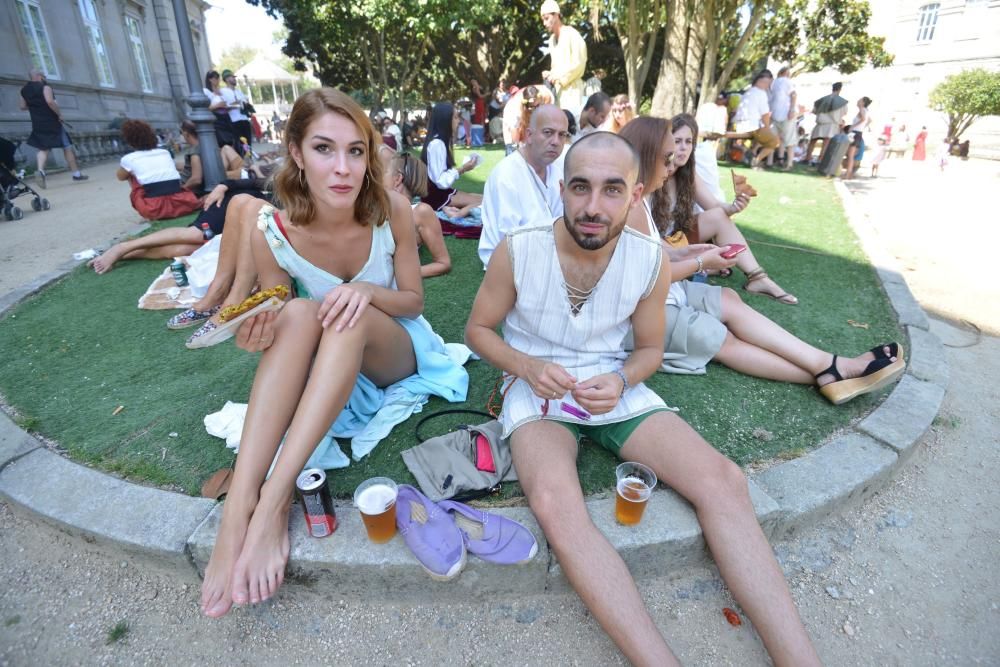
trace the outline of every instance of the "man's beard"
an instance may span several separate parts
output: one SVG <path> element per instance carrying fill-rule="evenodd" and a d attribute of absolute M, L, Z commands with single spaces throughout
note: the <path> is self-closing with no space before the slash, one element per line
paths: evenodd
<path fill-rule="evenodd" d="M 624 225 L 624 220 L 619 224 L 615 224 L 609 218 L 599 215 L 592 216 L 588 215 L 579 215 L 574 217 L 572 223 L 566 225 L 568 232 L 580 248 L 592 251 L 602 248 L 619 235 Z M 605 225 L 605 235 L 591 235 L 580 232 L 578 224 L 597 223 Z"/>

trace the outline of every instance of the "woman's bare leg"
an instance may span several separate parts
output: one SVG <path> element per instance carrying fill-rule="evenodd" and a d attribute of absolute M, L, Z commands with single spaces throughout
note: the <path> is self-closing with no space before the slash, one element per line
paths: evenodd
<path fill-rule="evenodd" d="M 249 195 L 241 194 L 233 197 L 227 208 L 225 225 L 216 273 L 204 297 L 192 306 L 195 310 L 205 311 L 217 305 L 231 305 L 240 302 L 247 297 L 256 279 L 256 271 L 250 248 L 251 230 L 256 222 L 258 212 L 265 205 L 266 201 Z M 251 284 L 242 295 L 236 298 L 242 289 L 235 289 L 238 281 L 246 282 L 248 272 L 252 273 Z"/>
<path fill-rule="evenodd" d="M 712 238 L 717 245 L 736 243 L 747 246 L 747 249 L 738 255 L 736 264 L 746 275 L 761 268 L 742 233 L 721 208 L 715 208 L 698 214 L 698 230 L 699 240 L 706 242 Z M 776 296 L 788 293 L 770 277 L 766 277 L 755 280 L 747 285 L 746 291 Z M 791 303 L 797 303 L 797 299 L 792 297 Z"/>
<path fill-rule="evenodd" d="M 848 180 L 853 178 L 855 162 L 855 156 L 858 149 L 852 144 L 848 149 L 846 157 L 846 171 L 843 179 Z"/>
<path fill-rule="evenodd" d="M 188 255 L 202 245 L 203 239 L 201 231 L 193 227 L 172 227 L 156 231 L 147 235 L 116 244 L 99 256 L 87 263 L 100 275 L 112 269 L 114 264 L 121 259 L 160 259 Z"/>
<path fill-rule="evenodd" d="M 456 191 L 452 196 L 449 205 L 459 209 L 481 206 L 482 202 L 482 195 L 460 191 Z"/>
<path fill-rule="evenodd" d="M 289 506 L 298 474 L 345 405 L 361 371 L 378 386 L 386 386 L 415 372 L 416 361 L 409 335 L 400 324 L 370 305 L 354 327 L 340 331 L 331 326 L 322 332 L 306 385 L 299 398 L 281 451 L 270 477 L 260 488 L 259 498 L 247 529 L 242 551 L 233 568 L 231 588 L 233 602 L 237 604 L 254 603 L 270 598 L 282 583 L 289 547 L 287 527 Z M 268 388 L 269 413 L 272 394 L 283 392 L 282 369 L 275 360 L 275 367 L 268 366 L 269 375 L 260 382 Z M 248 412 L 247 434 L 256 426 Z M 303 326 L 317 326 L 314 305 L 313 322 Z M 295 394 L 299 384 L 294 384 L 288 393 Z M 262 363 L 254 389 L 264 368 Z M 273 438 L 276 434 L 268 433 L 266 437 Z"/>
<path fill-rule="evenodd" d="M 316 317 L 317 304 L 296 298 L 286 304 L 275 320 L 274 343 L 262 355 L 255 377 L 231 486 L 224 504 L 222 520 L 202 586 L 202 611 L 207 615 L 218 618 L 228 612 L 233 603 L 231 584 L 234 565 L 242 549 L 248 525 L 257 503 L 261 486 L 284 434 L 291 422 L 308 377 L 313 356 L 319 344 L 322 330 Z"/>
<path fill-rule="evenodd" d="M 729 335 L 714 360 L 745 374 L 772 380 L 805 384 L 817 384 L 815 375 L 827 369 L 832 362 L 832 353 L 821 350 L 803 341 L 744 303 L 736 292 L 724 287 L 722 295 L 722 321 L 729 330 Z M 870 351 L 853 358 L 838 358 L 837 367 L 844 378 L 858 377 L 875 357 Z M 821 384 L 834 380 L 833 376 L 822 376 Z"/>

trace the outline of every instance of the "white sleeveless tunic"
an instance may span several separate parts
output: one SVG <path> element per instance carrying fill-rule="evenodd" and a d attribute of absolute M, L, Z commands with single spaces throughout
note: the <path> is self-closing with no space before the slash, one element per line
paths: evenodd
<path fill-rule="evenodd" d="M 658 277 L 662 258 L 660 242 L 627 227 L 623 230 L 608 266 L 590 296 L 576 315 L 572 314 L 556 249 L 553 225 L 517 229 L 506 236 L 517 296 L 515 306 L 507 316 L 503 328 L 504 340 L 518 351 L 559 364 L 579 381 L 622 368 L 623 341 L 631 326 L 631 317 L 639 301 L 650 294 Z M 650 411 L 666 407 L 661 398 L 640 382 L 628 389 L 611 412 L 582 420 L 560 409 L 560 401 L 586 413 L 569 394 L 550 402 L 545 419 L 592 425 L 620 422 Z M 501 417 L 504 437 L 523 424 L 541 419 L 544 400 L 535 395 L 526 380 L 508 379 Z"/>

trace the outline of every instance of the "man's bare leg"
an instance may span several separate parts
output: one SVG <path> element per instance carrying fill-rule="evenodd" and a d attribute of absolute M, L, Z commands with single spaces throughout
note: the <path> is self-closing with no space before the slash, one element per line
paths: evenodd
<path fill-rule="evenodd" d="M 63 149 L 65 159 L 71 172 L 76 175 L 79 171 L 79 168 L 76 156 L 75 151 L 71 146 Z"/>
<path fill-rule="evenodd" d="M 546 420 L 523 425 L 512 434 L 511 445 L 513 460 L 521 486 L 537 519 L 567 578 L 588 609 L 629 661 L 636 665 L 679 665 L 653 621 L 623 560 L 591 520 L 586 509 L 576 466 L 577 445 L 569 431 L 563 426 Z"/>
<path fill-rule="evenodd" d="M 651 467 L 660 479 L 693 504 L 710 549 L 724 580 L 736 599 L 752 621 L 775 665 L 801 667 L 821 664 L 793 601 L 783 574 L 759 525 L 750 499 L 746 478 L 738 466 L 718 452 L 681 419 L 671 412 L 658 412 L 645 419 L 628 439 L 621 451 L 621 458 L 643 463 Z"/>
<path fill-rule="evenodd" d="M 242 550 L 233 567 L 231 589 L 235 604 L 256 603 L 270 598 L 282 583 L 289 550 L 288 509 L 298 474 L 345 405 L 361 371 L 378 386 L 386 386 L 416 372 L 416 360 L 408 333 L 397 321 L 370 305 L 354 326 L 338 332 L 333 325 L 322 331 L 304 390 L 299 390 L 301 377 L 296 373 L 289 393 L 297 396 L 301 392 L 285 440 L 270 477 L 260 487 L 260 493 L 246 532 Z M 281 357 L 273 356 L 265 367 L 262 359 L 255 382 L 244 433 L 249 434 L 255 429 L 264 429 L 269 439 L 275 436 L 269 423 L 274 396 L 284 392 L 285 383 Z M 312 330 L 319 325 L 317 318 L 318 302 L 304 302 L 295 312 L 299 326 Z M 258 384 L 268 389 L 266 399 L 257 395 Z M 290 351 L 298 361 L 299 351 Z"/>
<path fill-rule="evenodd" d="M 103 274 L 110 270 L 119 259 L 156 259 L 188 255 L 203 244 L 203 238 L 201 230 L 191 227 L 174 227 L 160 230 L 144 236 L 115 244 L 104 253 L 88 262 L 88 266 L 92 266 L 97 274 Z"/>

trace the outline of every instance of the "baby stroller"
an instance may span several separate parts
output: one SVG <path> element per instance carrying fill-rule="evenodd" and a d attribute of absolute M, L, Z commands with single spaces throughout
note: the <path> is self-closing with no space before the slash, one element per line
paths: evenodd
<path fill-rule="evenodd" d="M 30 193 L 34 197 L 31 202 L 32 210 L 37 211 L 47 210 L 51 207 L 49 201 L 42 197 L 22 180 L 23 172 L 19 175 L 16 171 L 17 166 L 15 157 L 19 144 L 0 137 L 0 192 L 2 196 L 0 200 L 5 220 L 9 221 L 22 219 L 23 213 L 21 209 L 14 204 L 14 200 L 21 195 Z"/>

